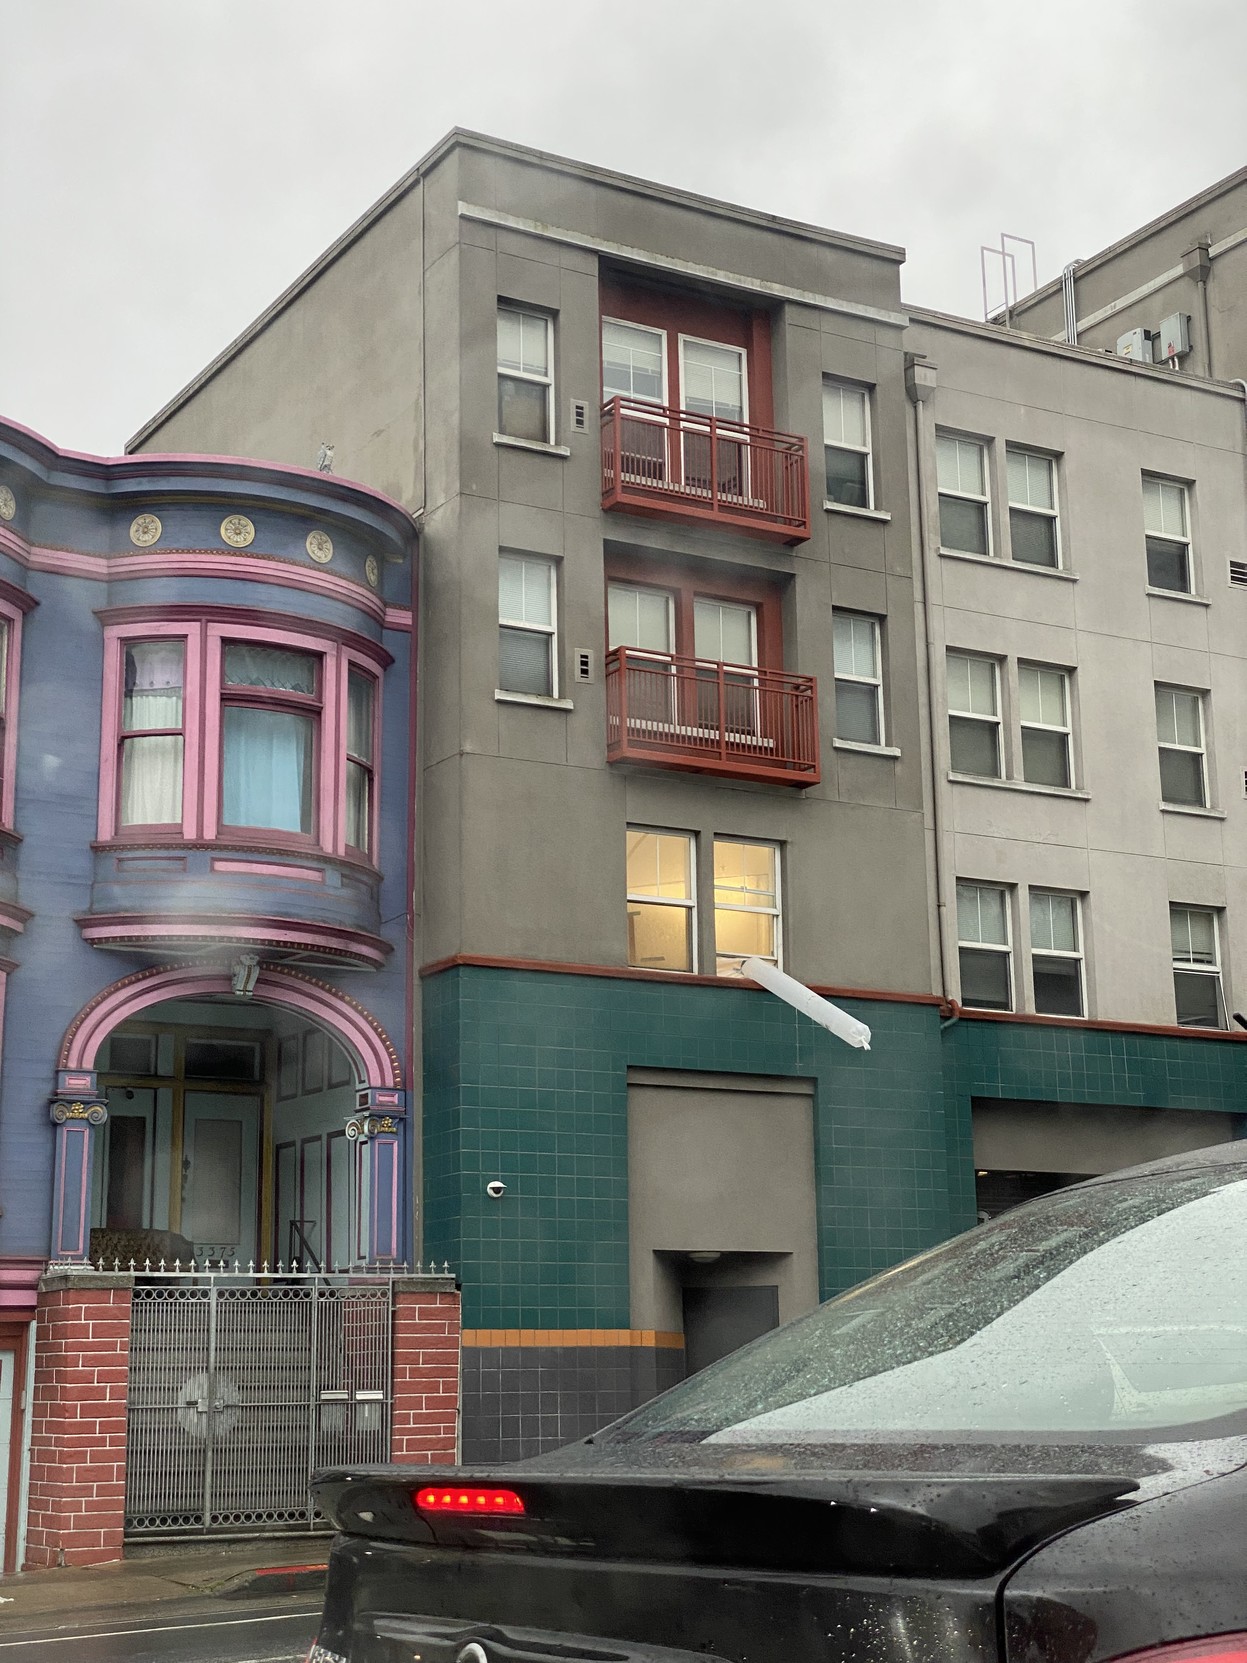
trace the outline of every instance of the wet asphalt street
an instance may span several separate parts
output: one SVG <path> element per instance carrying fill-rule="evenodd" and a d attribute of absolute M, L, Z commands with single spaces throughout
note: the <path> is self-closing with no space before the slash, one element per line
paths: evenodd
<path fill-rule="evenodd" d="M 145 1621 L 128 1612 L 89 1625 L 45 1622 L 36 1629 L 9 1628 L 0 1615 L 0 1663 L 301 1663 L 317 1631 L 320 1600 L 284 1601 L 279 1609 L 257 1608 L 253 1600 L 237 1615 L 223 1611 L 219 1599 L 177 1613 L 165 1607 Z"/>

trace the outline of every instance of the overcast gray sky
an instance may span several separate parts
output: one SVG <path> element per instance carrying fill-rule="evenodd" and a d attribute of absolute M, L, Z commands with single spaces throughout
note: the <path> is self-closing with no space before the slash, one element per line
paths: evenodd
<path fill-rule="evenodd" d="M 978 246 L 1006 230 L 1036 239 L 1041 282 L 1247 161 L 1247 0 L 719 0 L 58 0 L 0 0 L 0 411 L 66 447 L 111 453 L 452 125 L 466 126 L 665 182 L 907 247 L 904 289 L 908 301 L 974 314 L 981 310 Z"/>

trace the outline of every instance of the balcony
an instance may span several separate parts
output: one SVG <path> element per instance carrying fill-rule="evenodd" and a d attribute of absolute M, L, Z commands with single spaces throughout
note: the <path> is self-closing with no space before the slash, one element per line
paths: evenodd
<path fill-rule="evenodd" d="M 810 537 L 810 504 L 807 446 L 804 438 L 617 396 L 602 407 L 603 507 L 650 515 L 673 516 L 794 544 Z"/>
<path fill-rule="evenodd" d="M 816 680 L 812 677 L 620 648 L 613 649 L 606 658 L 607 759 L 801 787 L 818 784 L 820 775 Z"/>

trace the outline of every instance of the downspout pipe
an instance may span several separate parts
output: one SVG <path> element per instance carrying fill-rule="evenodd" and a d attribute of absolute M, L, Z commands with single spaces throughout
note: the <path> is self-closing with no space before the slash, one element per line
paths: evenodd
<path fill-rule="evenodd" d="M 936 588 L 935 554 L 928 514 L 931 482 L 930 448 L 925 410 L 937 387 L 937 368 L 920 354 L 906 354 L 905 389 L 914 409 L 916 518 L 919 547 L 918 578 L 923 624 L 927 718 L 926 751 L 930 759 L 932 782 L 931 813 L 935 898 L 941 999 L 948 1002 L 957 983 L 951 960 L 950 901 L 955 894 L 947 868 L 942 783 L 943 746 L 936 713 L 940 705 L 936 665 L 938 648 L 934 626 L 934 599 Z"/>
<path fill-rule="evenodd" d="M 1210 379 L 1214 379 L 1213 355 L 1210 308 L 1208 286 L 1212 265 L 1210 240 L 1204 237 L 1183 255 L 1182 268 L 1184 275 L 1194 280 L 1198 289 L 1200 305 L 1199 311 L 1203 350 L 1203 373 Z"/>
<path fill-rule="evenodd" d="M 1078 345 L 1078 330 L 1075 275 L 1080 262 L 1076 260 L 1067 264 L 1063 269 L 1061 279 L 1064 311 L 1065 339 L 1069 345 Z"/>

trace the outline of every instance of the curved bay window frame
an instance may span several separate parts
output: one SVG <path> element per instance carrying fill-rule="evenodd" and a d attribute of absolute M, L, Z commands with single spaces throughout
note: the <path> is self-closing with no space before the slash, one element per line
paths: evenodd
<path fill-rule="evenodd" d="M 38 603 L 16 587 L 0 582 L 0 831 L 14 833 L 15 827 L 16 767 L 18 743 L 18 710 L 23 616 Z"/>
<path fill-rule="evenodd" d="M 106 624 L 98 837 L 101 843 L 210 842 L 319 853 L 375 868 L 378 864 L 379 778 L 382 673 L 391 660 L 383 648 L 347 631 L 315 631 L 256 620 L 171 617 L 167 608 L 159 615 Z M 121 824 L 122 761 L 126 652 L 133 644 L 150 641 L 181 642 L 184 654 L 182 713 L 183 756 L 181 820 L 140 824 Z M 224 712 L 230 706 L 302 713 L 313 720 L 310 832 L 226 823 L 224 816 Z M 367 821 L 367 850 L 348 841 L 347 772 L 347 714 L 351 672 L 363 675 L 373 688 L 371 756 L 366 759 L 371 787 Z M 316 662 L 316 692 L 310 694 L 224 683 L 225 649 L 232 644 L 309 655 Z"/>

